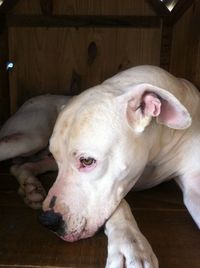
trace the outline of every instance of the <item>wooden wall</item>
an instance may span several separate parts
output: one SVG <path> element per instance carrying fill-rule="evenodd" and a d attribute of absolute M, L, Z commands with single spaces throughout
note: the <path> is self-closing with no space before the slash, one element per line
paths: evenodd
<path fill-rule="evenodd" d="M 7 31 L 1 31 L 0 34 L 0 125 L 8 118 L 9 114 L 9 103 L 10 103 L 9 99 L 8 80 L 8 74 L 6 70 L 6 62 L 8 58 L 8 48 L 7 35 Z"/>
<path fill-rule="evenodd" d="M 40 94 L 48 93 L 61 94 L 76 94 L 87 88 L 97 84 L 121 70 L 140 64 L 149 64 L 160 65 L 168 69 L 170 63 L 170 71 L 176 75 L 188 78 L 200 85 L 199 69 L 200 65 L 200 52 L 199 37 L 196 43 L 196 32 L 191 31 L 191 25 L 195 25 L 198 16 L 199 4 L 193 5 L 176 24 L 173 30 L 173 39 L 171 51 L 171 28 L 162 25 L 162 21 L 147 0 L 53 0 L 19 0 L 15 6 L 7 15 L 8 32 L 0 36 L 4 42 L 0 44 L 0 48 L 3 52 L 3 63 L 8 59 L 14 63 L 14 68 L 9 73 L 9 87 L 8 87 L 8 74 L 0 61 L 1 68 L 4 68 L 0 74 L 0 124 L 8 115 L 8 108 L 13 113 L 28 98 Z M 126 23 L 127 16 L 139 16 L 132 25 Z M 66 16 L 79 16 L 78 20 L 66 20 Z M 97 23 L 91 22 L 91 16 L 95 17 Z M 117 23 L 112 21 L 112 17 L 118 18 Z M 190 68 L 194 59 L 196 67 Z M 105 26 L 102 20 L 99 16 L 104 16 Z M 193 49 L 191 54 L 191 46 Z"/>
<path fill-rule="evenodd" d="M 200 1 L 196 1 L 190 8 L 180 19 L 173 27 L 173 32 L 171 58 L 171 62 L 170 71 L 177 76 L 185 78 L 193 82 L 200 90 Z"/>
<path fill-rule="evenodd" d="M 76 14 L 81 15 L 156 15 L 155 11 L 152 8 L 147 1 L 143 0 L 84 0 L 22 0 L 18 2 L 11 14 L 44 14 L 44 12 L 48 10 L 51 14 L 55 15 L 59 15 L 63 14 L 68 15 L 72 15 Z"/>
<path fill-rule="evenodd" d="M 62 27 L 62 24 L 58 26 L 54 24 L 49 27 L 44 27 L 36 22 L 44 18 L 44 14 L 48 14 L 49 19 L 51 15 L 58 16 L 58 20 L 64 15 L 84 15 L 123 16 L 127 15 L 150 16 L 157 16 L 146 0 L 84 0 L 86 1 L 76 0 L 43 1 L 35 0 L 24 0 L 19 2 L 12 11 L 8 20 L 9 59 L 14 62 L 14 69 L 10 72 L 9 81 L 10 85 L 11 111 L 14 112 L 19 105 L 26 99 L 32 96 L 49 92 L 60 94 L 76 94 L 85 89 L 99 83 L 105 79 L 126 68 L 141 64 L 154 64 L 159 65 L 160 61 L 161 27 L 161 22 L 154 26 L 148 25 L 141 27 L 114 27 L 111 25 L 107 27 L 92 26 L 84 27 Z M 18 23 L 21 18 L 22 20 L 20 26 Z M 35 25 L 31 27 L 30 21 Z M 160 18 L 156 21 L 160 22 Z M 28 28 L 26 24 L 27 19 Z"/>
<path fill-rule="evenodd" d="M 15 68 L 10 74 L 10 85 L 12 100 L 12 108 L 15 109 L 15 103 L 17 99 L 17 106 L 28 97 L 47 92 L 69 94 L 75 94 L 87 88 L 97 84 L 121 70 L 135 65 L 144 64 L 159 64 L 160 52 L 160 29 L 125 29 L 83 28 L 79 29 L 69 28 L 52 28 L 46 29 L 38 27 L 36 28 L 9 28 L 9 50 L 10 58 L 15 64 Z M 88 51 L 91 47 L 91 52 Z"/>

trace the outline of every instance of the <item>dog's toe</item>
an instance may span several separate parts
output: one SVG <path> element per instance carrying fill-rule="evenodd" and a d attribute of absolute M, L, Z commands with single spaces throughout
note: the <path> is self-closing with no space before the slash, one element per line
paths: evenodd
<path fill-rule="evenodd" d="M 127 229 L 127 232 L 121 232 L 117 235 L 110 239 L 108 245 L 108 256 L 106 266 L 106 268 L 112 268 L 116 267 L 123 268 L 158 268 L 158 261 L 150 245 L 144 236 L 140 233 L 134 233 L 130 232 L 130 229 Z"/>
<path fill-rule="evenodd" d="M 19 188 L 18 191 L 19 194 L 23 199 L 25 203 L 25 204 L 34 209 L 39 209 L 42 207 L 42 203 L 45 198 L 46 194 L 46 192 L 42 185 L 38 180 L 38 179 L 32 176 L 29 176 Z"/>
<path fill-rule="evenodd" d="M 25 197 L 24 199 L 24 203 L 29 207 L 33 209 L 38 210 L 42 208 L 42 202 L 32 202 Z"/>

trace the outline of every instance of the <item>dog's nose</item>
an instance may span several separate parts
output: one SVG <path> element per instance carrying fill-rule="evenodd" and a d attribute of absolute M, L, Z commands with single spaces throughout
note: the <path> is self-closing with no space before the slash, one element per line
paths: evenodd
<path fill-rule="evenodd" d="M 62 218 L 62 215 L 53 211 L 42 211 L 38 217 L 39 222 L 46 227 L 51 230 L 58 233 L 63 234 L 64 226 L 64 222 Z"/>

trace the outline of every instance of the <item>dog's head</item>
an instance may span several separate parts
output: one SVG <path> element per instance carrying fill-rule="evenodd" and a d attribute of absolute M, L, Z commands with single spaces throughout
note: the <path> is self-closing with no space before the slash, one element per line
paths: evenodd
<path fill-rule="evenodd" d="M 187 128 L 191 122 L 190 116 L 184 106 L 170 93 L 160 88 L 147 84 L 140 84 L 132 86 L 123 92 L 119 91 L 113 93 L 103 85 L 95 87 L 94 89 L 88 90 L 73 99 L 69 105 L 62 110 L 55 126 L 53 134 L 50 141 L 50 149 L 58 165 L 58 175 L 43 204 L 44 216 L 50 217 L 50 223 L 46 224 L 62 238 L 67 241 L 73 241 L 91 236 L 100 228 L 111 215 L 117 207 L 122 199 L 133 186 L 141 174 L 148 160 L 149 152 L 153 142 L 153 132 L 157 124 L 164 124 L 171 128 L 180 129 Z M 151 124 L 154 116 L 158 121 Z"/>

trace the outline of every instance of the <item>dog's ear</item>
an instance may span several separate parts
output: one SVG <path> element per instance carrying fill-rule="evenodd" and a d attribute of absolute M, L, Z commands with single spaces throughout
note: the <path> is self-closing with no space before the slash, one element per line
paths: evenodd
<path fill-rule="evenodd" d="M 127 108 L 126 113 L 129 124 L 136 132 L 142 132 L 145 128 L 151 121 L 152 117 L 156 117 L 156 119 L 159 124 L 163 124 L 171 128 L 176 129 L 183 129 L 188 128 L 191 124 L 191 118 L 189 113 L 186 108 L 182 105 L 176 97 L 167 91 L 161 88 L 154 86 L 150 84 L 142 83 L 128 88 L 125 93 L 118 97 L 127 104 Z"/>

